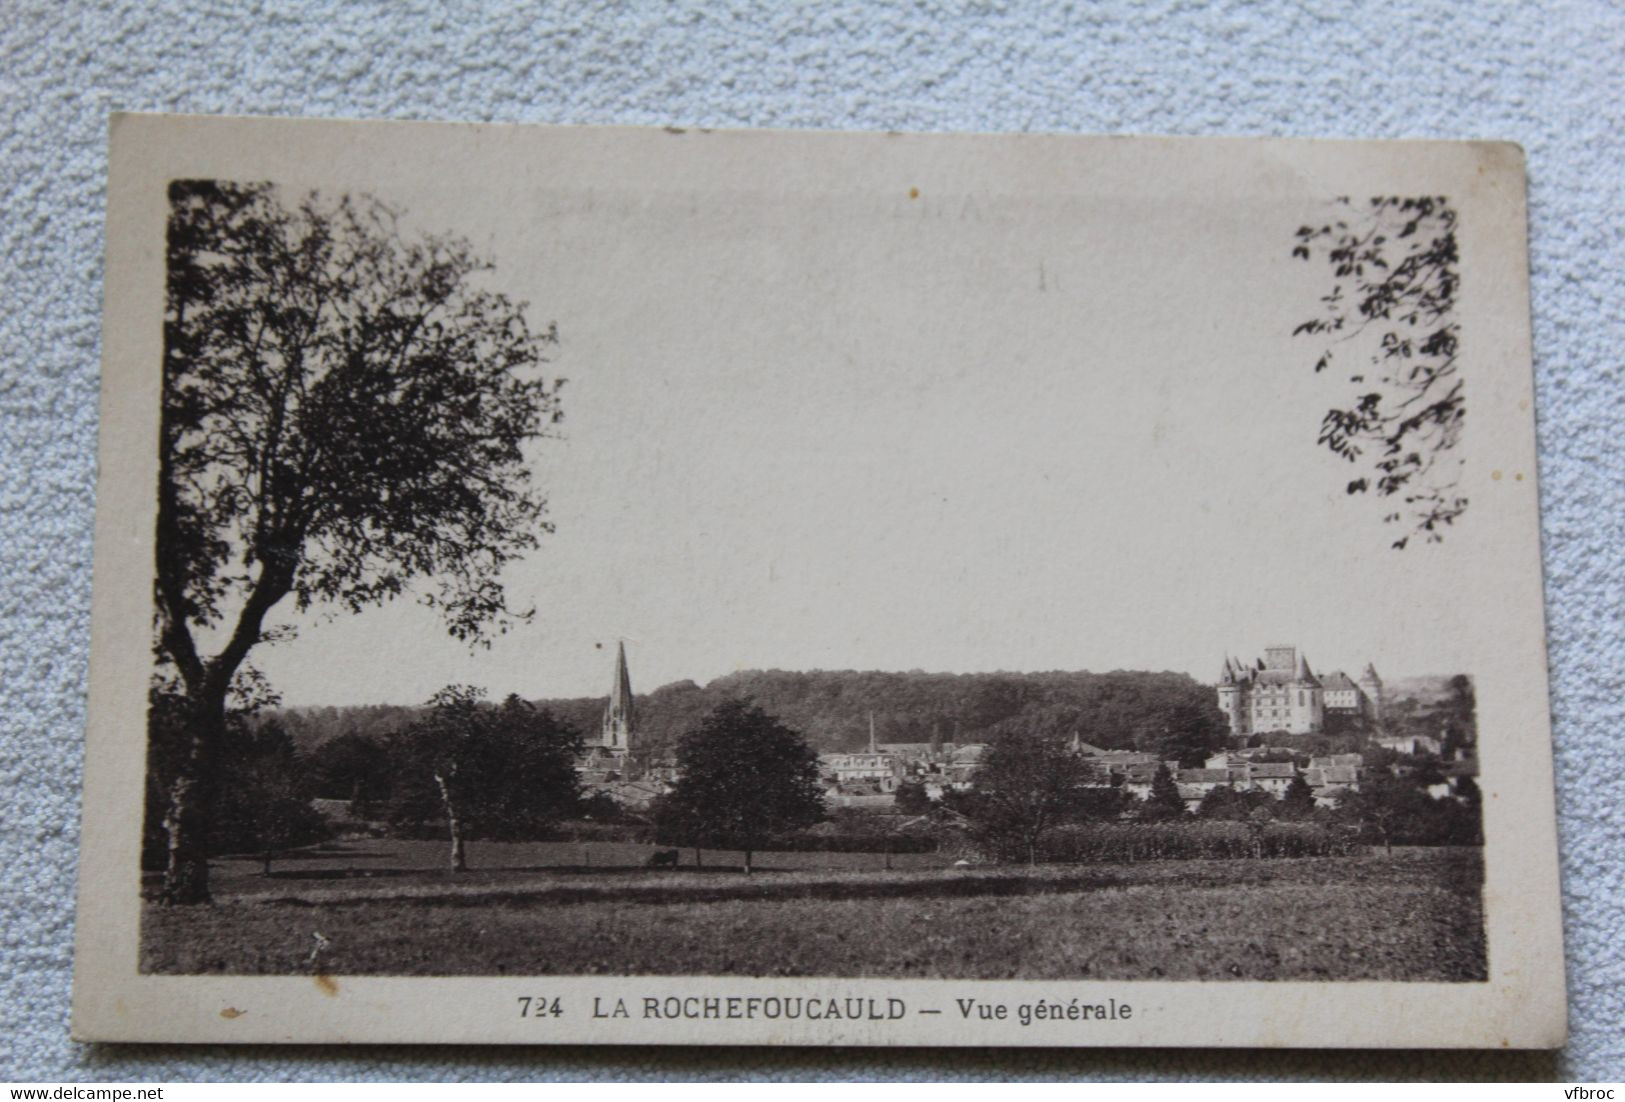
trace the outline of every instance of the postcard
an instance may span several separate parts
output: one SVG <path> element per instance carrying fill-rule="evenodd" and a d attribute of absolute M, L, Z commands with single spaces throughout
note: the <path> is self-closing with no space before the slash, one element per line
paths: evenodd
<path fill-rule="evenodd" d="M 91 677 L 72 1032 L 103 1041 L 1095 1046 L 1554 1047 L 1566 1028 L 1538 519 L 1523 152 L 1511 144 L 630 129 L 121 115 L 112 120 Z"/>

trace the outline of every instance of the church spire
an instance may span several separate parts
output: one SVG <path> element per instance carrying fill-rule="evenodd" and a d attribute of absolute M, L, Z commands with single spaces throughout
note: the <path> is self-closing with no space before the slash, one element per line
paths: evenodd
<path fill-rule="evenodd" d="M 628 749 L 634 725 L 634 700 L 631 687 L 623 642 L 618 642 L 615 673 L 611 691 L 603 722 L 603 744 L 609 748 Z"/>

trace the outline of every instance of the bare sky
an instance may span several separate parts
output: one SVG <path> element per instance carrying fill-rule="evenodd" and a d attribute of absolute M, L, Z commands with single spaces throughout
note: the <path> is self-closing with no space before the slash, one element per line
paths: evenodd
<path fill-rule="evenodd" d="M 1375 504 L 1342 493 L 1349 469 L 1314 444 L 1318 425 L 1346 374 L 1313 375 L 1314 345 L 1288 335 L 1324 291 L 1324 269 L 1289 258 L 1292 230 L 1320 212 L 1334 185 L 1226 160 L 1207 187 L 1160 164 L 993 165 L 960 156 L 809 154 L 745 172 L 732 150 L 711 165 L 692 135 L 672 139 L 675 162 L 601 167 L 579 152 L 533 173 L 403 171 L 378 177 L 369 190 L 407 209 L 409 227 L 467 235 L 496 259 L 495 285 L 529 301 L 532 322 L 560 326 L 555 371 L 565 377 L 563 438 L 538 445 L 534 462 L 558 531 L 507 577 L 514 601 L 537 607 L 536 620 L 472 655 L 409 600 L 356 617 L 301 622 L 297 641 L 258 649 L 252 658 L 292 703 L 416 702 L 453 680 L 533 697 L 607 694 L 615 639 L 624 639 L 639 692 L 682 677 L 705 681 L 739 668 L 985 670 L 1178 669 L 1212 681 L 1226 652 L 1250 659 L 1273 642 L 1299 643 L 1317 669 L 1377 667 L 1393 675 L 1458 669 L 1460 630 L 1440 583 L 1466 568 L 1474 511 L 1444 544 L 1393 551 Z"/>

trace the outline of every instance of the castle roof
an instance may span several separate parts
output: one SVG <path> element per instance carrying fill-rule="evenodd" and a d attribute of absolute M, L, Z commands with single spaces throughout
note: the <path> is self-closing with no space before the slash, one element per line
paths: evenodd
<path fill-rule="evenodd" d="M 1377 674 L 1372 663 L 1368 662 L 1362 671 L 1361 676 L 1361 680 L 1369 680 L 1381 682 Z"/>
<path fill-rule="evenodd" d="M 1321 678 L 1322 687 L 1329 691 L 1349 691 L 1354 690 L 1358 687 L 1343 671 L 1339 670 Z"/>

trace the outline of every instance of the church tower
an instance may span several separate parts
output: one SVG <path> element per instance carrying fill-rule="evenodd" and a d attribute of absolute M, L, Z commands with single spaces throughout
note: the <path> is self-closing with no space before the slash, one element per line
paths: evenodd
<path fill-rule="evenodd" d="M 611 692 L 602 723 L 600 744 L 604 749 L 623 752 L 630 749 L 635 729 L 634 704 L 623 643 L 618 643 L 616 665 Z"/>

